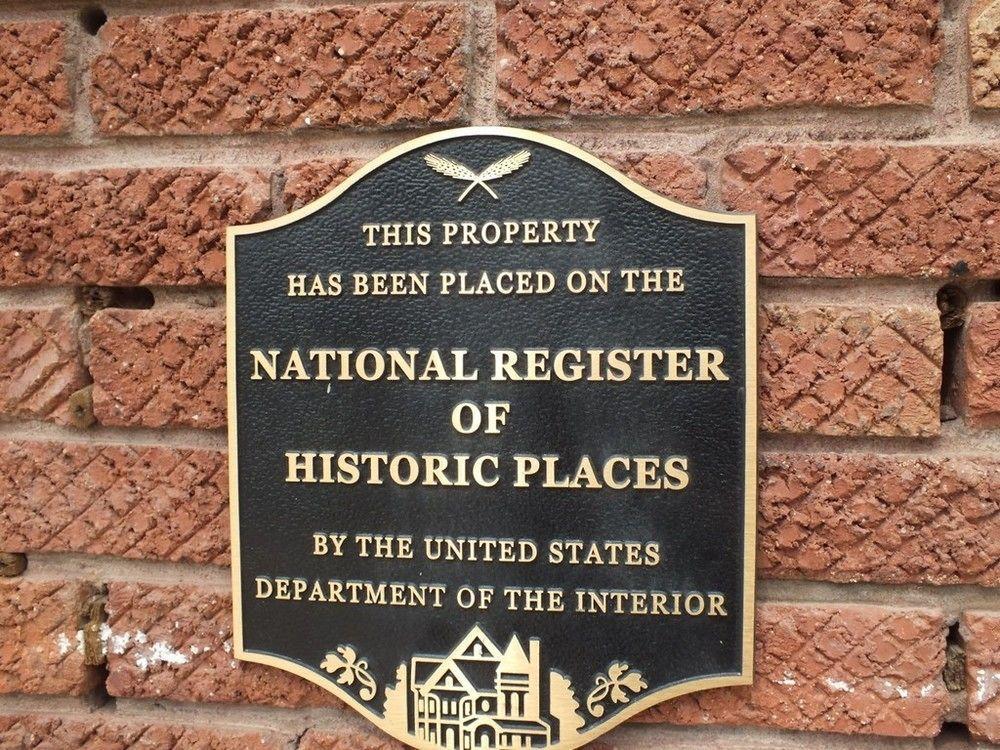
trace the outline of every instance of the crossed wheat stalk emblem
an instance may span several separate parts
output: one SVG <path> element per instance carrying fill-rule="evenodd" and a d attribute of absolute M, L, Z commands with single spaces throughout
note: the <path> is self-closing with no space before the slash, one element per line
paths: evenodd
<path fill-rule="evenodd" d="M 480 186 L 495 199 L 500 198 L 487 183 L 517 171 L 525 165 L 530 159 L 530 153 L 527 149 L 523 149 L 504 157 L 491 164 L 478 174 L 461 163 L 445 157 L 434 154 L 427 154 L 424 158 L 427 165 L 436 172 L 454 179 L 471 182 L 458 198 L 461 203 L 476 186 Z"/>

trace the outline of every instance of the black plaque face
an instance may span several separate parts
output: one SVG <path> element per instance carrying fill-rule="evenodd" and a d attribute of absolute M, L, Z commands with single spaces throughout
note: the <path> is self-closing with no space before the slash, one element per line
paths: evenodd
<path fill-rule="evenodd" d="M 755 488 L 755 290 L 753 218 L 684 207 L 653 194 L 594 157 L 553 138 L 505 128 L 468 128 L 421 137 L 378 158 L 323 198 L 281 219 L 229 230 L 228 340 L 230 452 L 236 656 L 291 671 L 331 691 L 395 737 L 419 748 L 578 747 L 652 704 L 687 692 L 751 681 Z"/>

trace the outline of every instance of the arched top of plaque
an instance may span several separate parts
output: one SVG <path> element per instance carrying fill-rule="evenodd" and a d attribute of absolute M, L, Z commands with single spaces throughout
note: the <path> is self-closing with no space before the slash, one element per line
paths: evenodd
<path fill-rule="evenodd" d="M 234 656 L 287 671 L 328 690 L 399 741 L 424 749 L 577 748 L 655 704 L 694 691 L 752 682 L 756 489 L 756 285 L 754 217 L 686 206 L 645 188 L 600 159 L 559 139 L 521 129 L 471 126 L 417 137 L 373 159 L 320 198 L 279 218 L 227 230 L 227 364 Z"/>
<path fill-rule="evenodd" d="M 715 211 L 685 204 L 650 190 L 600 158 L 573 144 L 548 135 L 520 128 L 497 126 L 470 126 L 434 132 L 412 139 L 386 151 L 361 166 L 341 182 L 321 196 L 298 208 L 274 219 L 245 225 L 235 225 L 228 228 L 228 237 L 265 231 L 300 221 L 335 200 L 368 174 L 408 153 L 435 144 L 457 139 L 490 137 L 505 138 L 539 144 L 571 155 L 610 176 L 642 199 L 676 214 L 704 221 L 726 224 L 743 224 L 749 229 L 748 242 L 755 243 L 755 214 Z"/>

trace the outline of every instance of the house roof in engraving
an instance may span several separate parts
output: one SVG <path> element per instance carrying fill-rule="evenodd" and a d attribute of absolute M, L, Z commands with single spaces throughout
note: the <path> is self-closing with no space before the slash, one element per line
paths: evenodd
<path fill-rule="evenodd" d="M 501 649 L 477 624 L 468 632 L 449 654 L 443 657 L 415 657 L 412 661 L 412 685 L 425 693 L 434 689 L 444 689 L 445 681 L 450 674 L 456 682 L 471 692 L 483 694 L 495 692 L 498 669 L 507 673 L 527 673 L 530 660 L 515 635 L 505 651 Z"/>
<path fill-rule="evenodd" d="M 479 693 L 490 693 L 495 691 L 497 662 L 493 660 L 489 661 L 476 661 L 464 660 L 456 660 L 456 663 Z"/>
<path fill-rule="evenodd" d="M 475 691 L 476 687 L 468 678 L 455 662 L 446 662 L 439 667 L 424 683 L 415 685 L 425 693 L 435 689 L 453 690 L 467 692 Z M 453 678 L 454 684 L 449 687 L 447 683 L 448 676 Z"/>
<path fill-rule="evenodd" d="M 513 635 L 500 661 L 500 670 L 502 673 L 529 674 L 531 667 L 529 659 L 524 649 L 516 635 Z"/>
<path fill-rule="evenodd" d="M 476 624 L 449 653 L 450 658 L 475 659 L 498 659 L 503 655 L 498 645 Z M 480 656 L 475 655 L 475 648 L 477 644 L 481 646 L 484 652 Z"/>
<path fill-rule="evenodd" d="M 418 687 L 422 685 L 440 668 L 441 664 L 440 659 L 429 657 L 414 657 L 412 660 L 412 684 Z"/>

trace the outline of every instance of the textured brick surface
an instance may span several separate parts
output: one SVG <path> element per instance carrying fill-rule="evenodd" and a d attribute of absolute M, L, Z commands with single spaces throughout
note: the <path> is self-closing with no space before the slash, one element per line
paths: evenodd
<path fill-rule="evenodd" d="M 47 750 L 249 750 L 286 750 L 290 737 L 267 731 L 248 731 L 240 727 L 221 724 L 209 727 L 196 725 L 111 717 L 102 712 L 88 714 L 72 715 L 22 714 L 0 715 L 0 750 L 27 750 L 36 748 Z"/>
<path fill-rule="evenodd" d="M 223 133 L 315 127 L 399 125 L 409 123 L 446 123 L 463 115 L 465 83 L 465 10 L 461 5 L 437 3 L 389 3 L 366 6 L 337 5 L 318 12 L 274 11 L 242 11 L 155 17 L 127 17 L 112 20 L 100 31 L 105 49 L 92 65 L 92 109 L 102 132 L 129 134 L 186 133 Z"/>
<path fill-rule="evenodd" d="M 370 729 L 354 728 L 346 728 L 335 731 L 311 729 L 304 734 L 297 750 L 405 750 L 408 746 L 392 738 L 374 727 Z M 601 745 L 587 745 L 593 750 L 601 750 Z"/>
<path fill-rule="evenodd" d="M 307 681 L 281 670 L 236 660 L 232 653 L 232 603 L 228 594 L 195 587 L 113 583 L 108 588 L 108 624 L 111 630 L 107 640 L 108 690 L 111 695 L 122 697 L 161 698 L 182 701 L 267 703 L 280 706 L 341 705 L 331 694 Z"/>
<path fill-rule="evenodd" d="M 71 116 L 71 100 L 69 83 L 65 68 L 66 48 L 65 25 L 55 22 L 0 23 L 0 135 L 36 135 L 61 133 L 67 129 Z"/>
<path fill-rule="evenodd" d="M 902 147 L 856 145 L 836 146 L 750 146 L 728 156 L 723 172 L 723 200 L 730 208 L 758 214 L 760 273 L 772 276 L 854 277 L 859 276 L 963 276 L 994 277 L 1000 275 L 1000 149 L 926 146 Z"/>
<path fill-rule="evenodd" d="M 735 111 L 791 105 L 820 104 L 867 106 L 894 103 L 928 103 L 933 91 L 933 69 L 938 59 L 937 26 L 940 8 L 934 0 L 848 0 L 832 3 L 821 0 L 744 0 L 724 4 L 682 0 L 599 0 L 587 3 L 498 0 L 498 75 L 502 106 L 513 115 L 617 114 L 634 115 L 676 114 L 691 111 Z"/>
<path fill-rule="evenodd" d="M 98 675 L 84 664 L 83 635 L 79 631 L 84 602 L 94 593 L 91 587 L 83 583 L 70 581 L 31 581 L 16 578 L 0 580 L 0 693 L 59 694 L 82 695 L 91 689 L 99 679 Z"/>
<path fill-rule="evenodd" d="M 931 611 L 860 606 L 824 606 L 760 604 L 757 611 L 754 685 L 694 693 L 662 704 L 645 713 L 642 718 L 682 724 L 747 724 L 789 729 L 898 736 L 933 736 L 939 731 L 949 699 L 940 675 L 944 662 L 946 625 L 942 614 Z"/>
<path fill-rule="evenodd" d="M 315 160 L 291 165 L 284 170 L 283 202 L 286 210 L 294 210 L 320 197 L 339 184 L 357 169 L 364 164 L 364 160 L 346 158 Z"/>
<path fill-rule="evenodd" d="M 760 425 L 765 431 L 835 435 L 932 436 L 939 432 L 939 407 L 943 342 L 938 316 L 932 309 L 835 307 L 817 308 L 765 304 L 760 315 L 759 382 Z"/>
<path fill-rule="evenodd" d="M 968 312 L 961 352 L 960 376 L 958 384 L 958 401 L 967 422 L 975 426 L 1000 426 L 1000 303 L 971 304 Z"/>
<path fill-rule="evenodd" d="M 0 535 L 4 550 L 27 552 L 73 552 L 201 563 L 229 564 L 226 458 L 221 451 L 152 447 L 0 441 Z"/>
<path fill-rule="evenodd" d="M 979 1 L 970 16 L 969 36 L 971 68 L 969 73 L 972 99 L 975 105 L 979 107 L 993 109 L 1000 107 L 1000 3 L 996 0 Z"/>
<path fill-rule="evenodd" d="M 108 309 L 95 315 L 90 324 L 91 339 L 90 368 L 94 381 L 93 398 L 95 415 L 102 424 L 119 426 L 132 425 L 149 427 L 186 426 L 208 429 L 224 427 L 226 418 L 224 313 L 218 309 L 200 311 L 182 310 L 155 311 Z"/>
<path fill-rule="evenodd" d="M 670 152 L 657 153 L 641 152 L 606 153 L 598 154 L 609 163 L 648 188 L 684 203 L 699 204 L 703 202 L 706 189 L 706 174 L 694 161 L 682 155 Z M 317 160 L 291 165 L 284 172 L 283 202 L 287 210 L 296 209 L 323 195 L 364 164 L 363 160 L 342 158 L 326 160 Z"/>
<path fill-rule="evenodd" d="M 269 182 L 267 176 L 257 172 L 226 172 L 218 169 L 164 168 L 57 173 L 35 172 L 0 172 L 0 286 L 47 283 L 123 285 L 224 283 L 225 262 L 224 232 L 226 225 L 249 223 L 266 217 L 269 206 Z"/>
<path fill-rule="evenodd" d="M 78 334 L 80 315 L 70 308 L 57 307 L 41 309 L 0 309 L 0 416 L 49 420 L 61 424 L 70 424 L 70 416 L 67 400 L 72 393 L 87 383 L 86 373 L 82 364 Z"/>
<path fill-rule="evenodd" d="M 968 725 L 972 735 L 1000 744 L 1000 612 L 967 612 L 963 615 L 960 631 L 965 642 L 968 712 Z"/>
<path fill-rule="evenodd" d="M 683 203 L 699 205 L 703 203 L 706 189 L 706 176 L 703 169 L 690 159 L 679 154 L 667 152 L 601 152 L 599 156 L 618 169 L 647 188 Z"/>
<path fill-rule="evenodd" d="M 661 705 L 594 744 L 598 747 L 839 747 L 863 750 L 1000 743 L 1000 607 L 989 603 L 1000 588 L 1000 457 L 991 453 L 1000 431 L 1000 236 L 1000 136 L 990 137 L 1000 110 L 1000 0 L 321 0 L 109 3 L 107 23 L 91 38 L 89 3 L 18 1 L 0 19 L 0 513 L 0 750 L 403 750 L 321 688 L 284 671 L 235 660 L 228 582 L 227 455 L 215 445 L 226 423 L 224 229 L 300 208 L 330 190 L 389 144 L 463 122 L 490 125 L 517 120 L 582 145 L 643 185 L 679 202 L 756 213 L 766 301 L 760 308 L 759 428 L 772 436 L 760 455 L 757 578 L 772 581 L 757 608 L 754 685 L 697 693 Z M 957 304 L 935 308 L 933 290 L 958 280 L 971 304 Z M 955 87 L 967 87 L 972 121 L 956 108 Z M 966 709 L 972 741 L 941 722 L 963 722 Z M 947 634 L 958 617 L 963 639 L 949 644 Z"/>
<path fill-rule="evenodd" d="M 889 583 L 976 584 L 1000 587 L 1000 461 L 973 457 L 940 458 L 860 453 L 831 454 L 792 453 L 762 455 L 759 477 L 758 570 L 763 577 L 816 579 L 843 582 L 866 581 Z"/>

